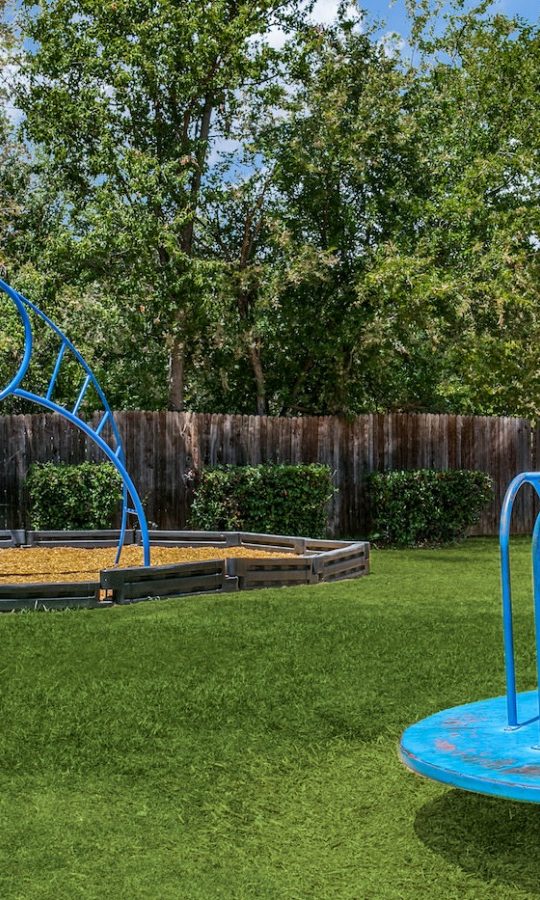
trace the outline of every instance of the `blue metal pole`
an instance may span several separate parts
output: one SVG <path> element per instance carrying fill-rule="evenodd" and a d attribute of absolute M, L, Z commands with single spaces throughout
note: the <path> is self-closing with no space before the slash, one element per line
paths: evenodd
<path fill-rule="evenodd" d="M 504 498 L 501 512 L 499 534 L 501 565 L 501 580 L 503 615 L 503 631 L 506 683 L 507 713 L 509 727 L 516 727 L 518 723 L 517 714 L 517 700 L 514 645 L 509 547 L 511 518 L 513 503 L 520 488 L 526 478 L 525 473 L 514 478 L 507 490 Z"/>
<path fill-rule="evenodd" d="M 534 607 L 535 631 L 537 678 L 539 724 L 540 730 L 540 513 L 536 518 L 533 532 L 532 547 L 533 585 Z M 540 745 L 540 732 L 539 734 L 539 747 Z"/>
<path fill-rule="evenodd" d="M 127 528 L 128 506 L 128 495 L 126 486 L 124 485 L 123 491 L 121 524 L 120 533 L 115 561 L 116 566 L 119 562 Z"/>
<path fill-rule="evenodd" d="M 0 279 L 0 289 L 6 293 L 14 303 L 19 313 L 23 324 L 25 336 L 24 352 L 22 361 L 16 374 L 6 387 L 0 391 L 0 401 L 4 399 L 11 394 L 20 384 L 24 378 L 28 369 L 31 359 L 33 347 L 33 341 L 31 323 L 27 311 L 21 298 L 11 287 Z"/>
<path fill-rule="evenodd" d="M 48 400 L 52 399 L 53 394 L 56 382 L 62 363 L 66 349 L 66 343 L 62 341 L 60 348 L 46 394 L 46 399 Z"/>

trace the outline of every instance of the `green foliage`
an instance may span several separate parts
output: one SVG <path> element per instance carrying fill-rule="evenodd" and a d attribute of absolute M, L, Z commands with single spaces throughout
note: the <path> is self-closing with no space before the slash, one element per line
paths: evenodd
<path fill-rule="evenodd" d="M 191 527 L 209 530 L 237 530 L 318 537 L 324 536 L 327 524 L 328 503 L 334 493 L 331 472 L 328 466 L 316 464 L 304 465 L 272 465 L 212 467 L 203 471 L 191 511 Z"/>
<path fill-rule="evenodd" d="M 30 499 L 30 524 L 35 530 L 90 529 L 109 528 L 122 496 L 122 482 L 117 470 L 109 463 L 88 463 L 76 465 L 60 465 L 52 463 L 36 463 L 31 466 L 26 481 L 26 486 Z"/>
<path fill-rule="evenodd" d="M 320 27 L 309 19 L 309 4 L 288 0 L 130 3 L 66 0 L 15 4 L 16 27 L 0 56 L 0 104 L 22 110 L 24 141 L 17 140 L 0 108 L 0 258 L 13 282 L 63 325 L 94 366 L 114 407 L 298 415 L 397 410 L 539 416 L 540 378 L 535 351 L 540 337 L 540 162 L 539 25 L 502 16 L 488 0 L 471 12 L 467 3 L 434 0 L 410 0 L 414 27 L 401 46 L 345 2 L 333 22 Z M 0 383 L 4 383 L 21 344 L 17 323 L 0 308 Z M 29 376 L 42 386 L 51 372 L 53 347 L 36 332 L 36 364 Z M 71 378 L 63 373 L 55 396 L 72 401 Z M 5 411 L 26 411 L 24 401 L 11 398 Z M 283 47 L 275 47 L 275 28 L 282 29 Z"/>
<path fill-rule="evenodd" d="M 486 473 L 467 470 L 412 470 L 374 473 L 369 477 L 370 502 L 373 534 L 372 539 L 380 543 L 400 546 L 439 545 L 463 538 L 467 530 L 478 521 L 480 513 L 492 497 L 492 480 Z"/>
<path fill-rule="evenodd" d="M 202 4 L 196 0 L 117 3 L 54 0 L 38 9 L 30 2 L 23 2 L 19 25 L 32 44 L 32 52 L 22 54 L 18 101 L 25 114 L 25 132 L 36 145 L 43 147 L 71 233 L 71 253 L 62 261 L 74 279 L 105 284 L 124 313 L 130 333 L 132 352 L 142 343 L 156 355 L 148 370 L 150 383 L 157 377 L 162 380 L 161 392 L 152 384 L 151 399 L 167 403 L 167 371 L 170 375 L 169 405 L 178 410 L 184 405 L 184 368 L 202 331 L 209 328 L 205 307 L 212 290 L 200 241 L 198 223 L 201 186 L 209 169 L 212 144 L 229 137 L 241 103 L 239 94 L 245 87 L 275 103 L 280 54 L 258 38 L 277 25 L 289 31 L 306 11 L 300 0 L 253 0 L 238 2 L 219 0 Z"/>

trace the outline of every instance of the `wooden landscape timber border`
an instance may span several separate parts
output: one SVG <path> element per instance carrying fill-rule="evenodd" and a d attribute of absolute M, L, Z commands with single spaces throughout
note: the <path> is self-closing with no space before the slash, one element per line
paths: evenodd
<path fill-rule="evenodd" d="M 217 464 L 243 465 L 265 463 L 323 463 L 331 466 L 337 491 L 329 506 L 329 534 L 338 537 L 365 539 L 369 531 L 366 479 L 370 472 L 420 468 L 447 469 L 470 469 L 487 472 L 493 479 L 495 488 L 493 502 L 486 507 L 472 534 L 497 535 L 501 502 L 508 484 L 518 472 L 540 470 L 540 427 L 520 418 L 424 414 L 367 414 L 349 418 L 327 416 L 279 417 L 193 413 L 131 411 L 114 413 L 125 446 L 127 465 L 155 529 L 188 528 L 193 492 L 192 473 Z M 35 462 L 77 463 L 103 460 L 100 451 L 80 432 L 55 414 L 0 416 L 0 528 L 22 528 L 30 525 L 25 479 L 29 466 Z M 517 501 L 513 517 L 513 533 L 530 535 L 539 508 L 531 490 L 524 490 Z M 96 428 L 101 414 L 96 413 L 88 420 Z"/>
<path fill-rule="evenodd" d="M 102 570 L 100 574 L 101 587 L 106 593 L 106 597 L 116 604 L 127 604 L 149 599 L 189 596 L 205 593 L 224 593 L 238 590 L 238 579 L 227 576 L 227 561 L 223 559 L 214 560 L 181 563 L 151 567 L 136 567 Z"/>
<path fill-rule="evenodd" d="M 83 530 L 71 531 L 36 531 L 30 530 L 21 532 L 25 535 L 24 546 L 56 547 L 60 546 L 83 549 L 102 548 L 117 548 L 120 533 L 117 529 L 88 531 Z M 136 541 L 136 536 L 134 531 L 130 530 L 125 533 L 124 545 L 133 545 Z M 65 534 L 69 535 L 67 540 Z"/>
<path fill-rule="evenodd" d="M 61 582 L 59 583 L 34 583 L 0 584 L 0 612 L 10 612 L 18 610 L 35 610 L 46 611 L 80 607 L 85 608 L 102 608 L 114 605 L 108 599 L 100 600 L 100 582 Z"/>
<path fill-rule="evenodd" d="M 99 582 L 0 584 L 0 611 L 65 609 L 74 607 L 99 608 L 161 598 L 189 596 L 205 593 L 227 593 L 245 589 L 319 583 L 357 577 L 369 574 L 369 544 L 365 542 L 351 542 L 243 532 L 153 531 L 152 538 L 154 545 L 194 548 L 208 546 L 230 547 L 235 546 L 276 551 L 276 557 L 237 557 L 153 566 L 101 570 Z M 0 547 L 71 547 L 90 548 L 116 545 L 115 531 L 61 531 L 41 532 L 19 530 L 0 532 Z M 140 543 L 140 532 L 127 535 L 126 544 Z"/>

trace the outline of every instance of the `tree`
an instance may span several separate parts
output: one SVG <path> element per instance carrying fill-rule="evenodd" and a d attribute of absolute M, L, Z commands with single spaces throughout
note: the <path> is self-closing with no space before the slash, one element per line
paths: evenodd
<path fill-rule="evenodd" d="M 378 331 L 393 351 L 384 355 L 392 370 L 402 357 L 404 370 L 424 377 L 411 398 L 416 409 L 538 416 L 540 409 L 540 383 L 534 350 L 539 332 L 539 190 L 540 102 L 537 87 L 540 64 L 539 26 L 485 12 L 452 15 L 444 32 L 418 37 L 419 65 L 407 102 L 414 125 L 418 177 L 414 209 L 407 226 L 379 247 L 368 276 L 359 286 L 360 296 L 383 299 Z M 405 395 L 393 395 L 403 409 Z"/>
<path fill-rule="evenodd" d="M 162 0 L 150 3 L 145 0 L 53 0 L 36 11 L 34 4 L 27 1 L 21 25 L 35 49 L 23 54 L 19 102 L 26 115 L 26 134 L 45 150 L 63 192 L 63 201 L 78 248 L 78 263 L 96 278 L 114 282 L 127 310 L 140 308 L 169 353 L 168 407 L 180 410 L 184 404 L 186 355 L 200 330 L 205 265 L 198 255 L 197 212 L 213 143 L 226 136 L 238 105 L 238 92 L 247 85 L 265 90 L 279 72 L 279 53 L 254 38 L 277 24 L 289 30 L 298 18 L 300 2 L 217 0 L 206 2 Z"/>
<path fill-rule="evenodd" d="M 333 26 L 317 26 L 302 16 L 301 2 L 209 2 L 52 0 L 37 11 L 28 1 L 21 22 L 33 49 L 22 52 L 18 101 L 26 114 L 25 128 L 34 152 L 33 172 L 4 165 L 0 185 L 12 205 L 9 256 L 15 277 L 60 320 L 92 360 L 116 406 L 293 414 L 404 410 L 539 414 L 540 384 L 535 349 L 540 330 L 538 283 L 539 246 L 539 27 L 490 14 L 488 1 L 471 13 L 457 0 L 457 12 L 429 28 L 428 1 L 413 21 L 414 67 L 397 43 L 391 46 L 345 2 Z M 280 22 L 289 39 L 279 52 L 260 36 Z M 45 345 L 38 366 L 44 380 L 51 365 Z"/>
<path fill-rule="evenodd" d="M 26 215 L 26 199 L 30 186 L 30 172 L 28 152 L 15 138 L 9 118 L 12 97 L 11 84 L 13 37 L 11 30 L 6 24 L 0 22 L 0 276 L 6 278 L 17 268 L 21 255 L 21 246 L 27 239 L 28 219 Z M 8 383 L 18 367 L 18 359 L 23 339 L 23 334 L 18 317 L 11 303 L 4 300 L 0 296 L 0 312 L 2 320 L 0 335 L 0 384 L 3 388 Z M 0 2 L 0 14 L 6 5 Z"/>
<path fill-rule="evenodd" d="M 383 380 L 376 343 L 365 339 L 366 330 L 379 311 L 376 301 L 359 302 L 357 284 L 367 270 L 376 247 L 393 235 L 407 216 L 415 173 L 415 157 L 404 100 L 412 75 L 387 53 L 369 29 L 360 27 L 362 18 L 344 5 L 334 26 L 324 28 L 308 25 L 298 31 L 287 57 L 287 88 L 282 94 L 278 111 L 246 107 L 243 140 L 251 149 L 250 175 L 230 185 L 223 178 L 207 199 L 207 232 L 212 238 L 208 249 L 225 264 L 221 310 L 228 313 L 226 332 L 238 335 L 243 352 L 229 381 L 229 402 L 244 411 L 254 392 L 236 389 L 239 378 L 245 386 L 248 358 L 257 395 L 257 409 L 285 414 L 353 412 L 371 403 L 374 391 L 367 372 Z"/>

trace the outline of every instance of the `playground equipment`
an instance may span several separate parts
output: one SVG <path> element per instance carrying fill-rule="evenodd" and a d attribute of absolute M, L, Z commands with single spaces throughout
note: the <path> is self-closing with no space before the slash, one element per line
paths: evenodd
<path fill-rule="evenodd" d="M 124 446 L 114 416 L 99 382 L 87 363 L 71 342 L 43 311 L 21 294 L 0 279 L 0 290 L 11 299 L 21 319 L 24 330 L 24 353 L 17 372 L 7 386 L 0 390 L 0 401 L 11 395 L 19 397 L 60 415 L 78 428 L 98 446 L 118 471 L 122 479 L 123 489 L 121 526 L 116 558 L 116 564 L 120 560 L 129 514 L 136 515 L 138 519 L 145 566 L 150 566 L 150 544 L 147 520 L 140 498 L 126 468 Z M 21 386 L 31 362 L 33 350 L 33 338 L 32 325 L 29 313 L 35 314 L 54 334 L 59 342 L 58 354 L 46 392 L 42 395 L 26 390 Z M 66 353 L 76 360 L 81 370 L 82 381 L 78 395 L 71 410 L 59 404 L 53 398 L 56 382 Z M 98 425 L 94 428 L 81 417 L 80 409 L 87 392 L 92 386 L 102 405 L 103 413 Z M 105 426 L 109 428 L 109 438 L 105 439 Z"/>
<path fill-rule="evenodd" d="M 517 800 L 540 803 L 540 513 L 536 518 L 532 539 L 533 587 L 537 673 L 537 690 L 517 694 L 515 667 L 509 545 L 512 508 L 520 487 L 530 484 L 540 498 L 540 472 L 519 474 L 509 485 L 503 503 L 500 522 L 501 579 L 502 589 L 504 646 L 506 677 L 506 696 L 474 702 L 439 712 L 409 727 L 401 737 L 400 756 L 405 765 L 418 774 L 466 790 Z"/>

